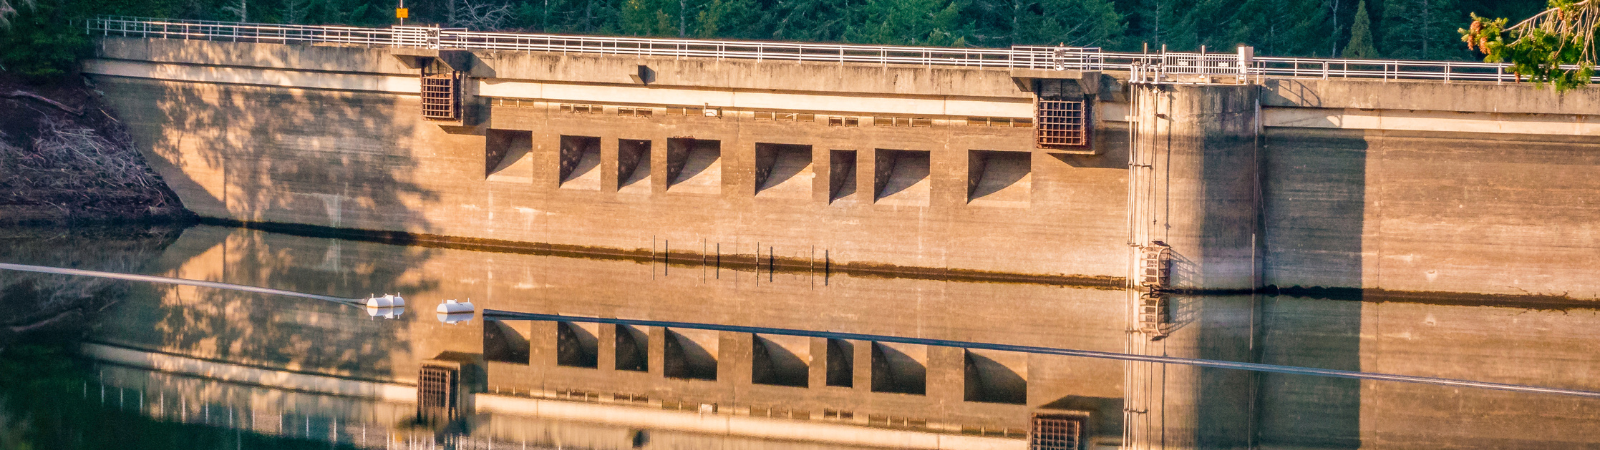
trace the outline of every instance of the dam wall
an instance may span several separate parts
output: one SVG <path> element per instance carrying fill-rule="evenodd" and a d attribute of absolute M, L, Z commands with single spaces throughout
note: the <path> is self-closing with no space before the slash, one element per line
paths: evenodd
<path fill-rule="evenodd" d="M 1114 285 L 1124 267 L 1122 133 L 1101 133 L 1095 145 L 1109 154 L 1096 156 L 1033 150 L 1031 128 L 1012 126 L 1011 120 L 1031 117 L 1032 99 L 1005 71 L 724 62 L 711 67 L 691 61 L 554 54 L 480 55 L 496 76 L 473 85 L 477 122 L 446 127 L 421 119 L 415 85 L 393 75 L 403 66 L 373 49 L 313 47 L 295 57 L 282 45 L 102 39 L 101 58 L 88 64 L 151 159 L 189 207 L 204 217 L 511 241 L 688 259 L 777 260 L 782 263 L 872 267 L 1067 277 Z M 650 86 L 619 84 L 642 63 L 656 69 Z"/>
<path fill-rule="evenodd" d="M 1139 105 L 1141 87 L 1122 74 L 965 67 L 476 51 L 459 54 L 465 116 L 456 122 L 423 120 L 416 49 L 216 42 L 107 37 L 85 67 L 148 157 L 189 208 L 206 218 L 405 233 L 586 252 L 668 257 L 675 261 L 767 264 L 1119 285 L 1133 277 L 1133 246 L 1160 240 L 1173 247 L 1173 288 L 1206 291 L 1280 287 L 1362 289 L 1396 295 L 1531 295 L 1560 300 L 1600 300 L 1597 223 L 1600 183 L 1592 178 L 1600 137 L 1599 97 L 1594 90 L 1558 92 L 1510 83 L 1268 78 L 1158 87 L 1169 106 Z M 1089 144 L 1074 150 L 1037 147 L 1034 115 L 1040 78 L 1075 83 L 1088 103 Z M 1141 204 L 1141 189 L 1162 201 Z"/>

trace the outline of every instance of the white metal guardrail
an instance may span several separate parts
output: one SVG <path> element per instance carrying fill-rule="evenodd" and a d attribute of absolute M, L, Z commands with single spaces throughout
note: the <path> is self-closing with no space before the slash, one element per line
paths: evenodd
<path fill-rule="evenodd" d="M 246 42 L 343 44 L 356 46 L 628 55 L 671 57 L 941 66 L 1104 71 L 1127 71 L 1143 82 L 1163 82 L 1169 75 L 1196 76 L 1299 78 L 1352 78 L 1398 80 L 1486 81 L 1502 82 L 1517 81 L 1504 64 L 1469 62 L 1253 57 L 1243 54 L 1166 52 L 1157 54 L 1105 52 L 1098 48 L 1021 46 L 1004 49 L 853 45 L 781 42 L 666 39 L 469 31 L 462 29 L 410 26 L 382 28 L 264 24 L 118 17 L 101 17 L 85 21 L 85 32 L 94 35 Z"/>

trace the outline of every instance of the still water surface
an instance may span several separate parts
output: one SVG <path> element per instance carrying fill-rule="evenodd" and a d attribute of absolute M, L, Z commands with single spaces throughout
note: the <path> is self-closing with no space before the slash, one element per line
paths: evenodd
<path fill-rule="evenodd" d="M 470 320 L 444 324 L 432 311 L 443 299 L 469 300 L 481 310 L 808 330 L 1248 362 L 1600 391 L 1600 319 L 1593 308 L 1533 308 L 1445 302 L 1361 301 L 1260 295 L 1169 298 L 1169 334 L 1158 340 L 1129 329 L 1130 294 L 1120 290 L 1041 285 L 859 277 L 810 271 L 778 272 L 388 244 L 197 225 L 188 229 L 10 230 L 0 236 L 0 261 L 215 281 L 340 297 L 402 293 L 409 301 L 405 311 L 370 311 L 329 302 L 208 288 L 0 271 L 0 313 L 9 318 L 79 303 L 85 331 L 19 338 L 0 333 L 0 448 L 1029 448 L 1038 415 L 1081 431 L 1057 433 L 1090 448 L 1600 448 L 1600 400 L 1579 397 L 869 341 L 579 322 Z M 443 367 L 458 378 L 453 414 L 430 409 L 419 417 L 418 387 L 426 367 Z"/>

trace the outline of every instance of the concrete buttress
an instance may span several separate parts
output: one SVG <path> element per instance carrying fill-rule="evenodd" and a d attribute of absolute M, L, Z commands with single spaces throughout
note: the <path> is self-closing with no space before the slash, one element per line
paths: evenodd
<path fill-rule="evenodd" d="M 1258 184 L 1259 166 L 1258 87 L 1253 85 L 1133 85 L 1133 124 L 1130 157 L 1130 232 L 1132 245 L 1150 245 L 1158 241 L 1171 247 L 1169 288 L 1184 291 L 1239 291 L 1259 287 L 1258 257 L 1261 205 Z"/>

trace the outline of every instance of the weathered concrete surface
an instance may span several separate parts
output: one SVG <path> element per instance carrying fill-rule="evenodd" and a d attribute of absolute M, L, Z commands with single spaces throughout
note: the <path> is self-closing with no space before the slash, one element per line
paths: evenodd
<path fill-rule="evenodd" d="M 1099 156 L 1068 156 L 1031 151 L 1030 129 L 942 125 L 925 128 L 885 127 L 831 127 L 823 123 L 757 121 L 749 116 L 622 118 L 612 115 L 579 115 L 539 109 L 491 107 L 488 128 L 529 132 L 533 146 L 522 156 L 530 162 L 487 176 L 484 136 L 453 133 L 418 118 L 416 96 L 167 82 L 107 77 L 102 81 L 133 133 L 190 208 L 201 216 L 642 251 L 671 249 L 684 252 L 751 255 L 758 249 L 792 261 L 828 257 L 836 264 L 884 265 L 1033 275 L 1113 278 L 1122 275 L 1122 166 L 1118 133 L 1104 133 L 1101 144 L 1109 153 Z M 1024 208 L 967 205 L 969 151 L 973 150 L 1015 151 L 1029 156 L 1032 171 Z M 756 143 L 812 145 L 816 195 L 809 199 L 758 198 L 753 195 Z M 874 154 L 881 149 L 931 151 L 927 206 L 874 204 Z M 665 187 L 667 138 L 684 137 L 720 141 L 720 194 L 681 194 Z M 601 137 L 605 191 L 557 189 L 559 140 L 561 135 Z M 615 192 L 614 166 L 618 138 L 651 140 L 652 188 L 643 196 Z M 829 202 L 826 165 L 831 149 L 856 151 L 856 193 Z"/>
<path fill-rule="evenodd" d="M 1267 363 L 1600 391 L 1600 383 L 1593 375 L 1600 367 L 1593 357 L 1597 348 L 1591 331 L 1600 314 L 1588 309 L 1552 310 L 1389 302 L 1349 302 L 1287 297 L 1265 297 L 1261 305 L 1261 361 Z M 1600 442 L 1600 400 L 1414 384 L 1263 374 L 1256 395 L 1260 398 L 1258 431 L 1262 445 L 1275 448 L 1589 448 Z"/>
<path fill-rule="evenodd" d="M 1142 118 L 1134 129 L 1136 185 L 1130 199 L 1134 242 L 1146 244 L 1160 240 L 1172 248 L 1171 287 L 1179 290 L 1248 291 L 1258 287 L 1256 239 L 1259 229 L 1257 92 L 1255 86 L 1194 86 L 1173 85 L 1135 87 L 1134 113 Z"/>
<path fill-rule="evenodd" d="M 1591 269 L 1600 263 L 1600 183 L 1591 176 L 1600 164 L 1600 141 L 1593 138 L 1522 135 L 1456 134 L 1268 128 L 1264 144 L 1266 247 L 1265 283 L 1285 287 L 1360 287 L 1390 290 L 1562 296 L 1580 299 L 1600 298 L 1600 280 Z"/>
<path fill-rule="evenodd" d="M 1262 81 L 1261 102 L 1267 107 L 1319 108 L 1412 111 L 1431 111 L 1465 113 L 1494 113 L 1555 115 L 1595 115 L 1600 109 L 1600 89 L 1581 89 L 1559 92 L 1547 87 L 1541 89 L 1532 84 L 1498 84 L 1491 82 L 1387 81 L 1375 80 L 1323 79 L 1303 79 L 1268 79 Z"/>

